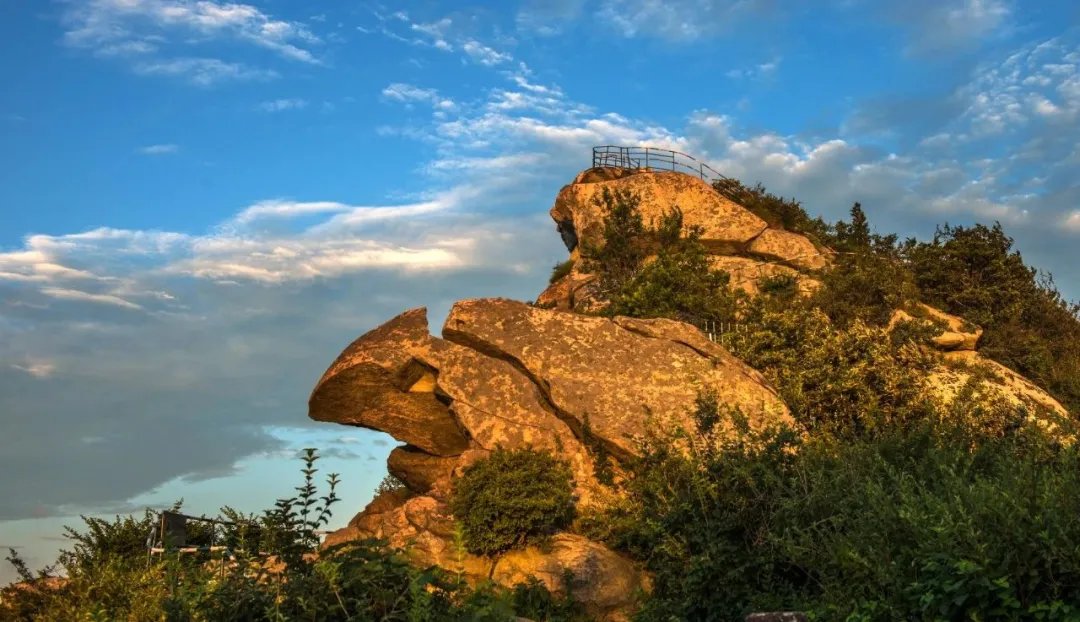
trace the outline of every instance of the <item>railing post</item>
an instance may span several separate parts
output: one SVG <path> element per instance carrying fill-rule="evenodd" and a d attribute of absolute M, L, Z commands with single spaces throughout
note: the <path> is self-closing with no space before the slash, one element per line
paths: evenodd
<path fill-rule="evenodd" d="M 645 146 L 646 171 L 650 168 L 649 148 Z"/>

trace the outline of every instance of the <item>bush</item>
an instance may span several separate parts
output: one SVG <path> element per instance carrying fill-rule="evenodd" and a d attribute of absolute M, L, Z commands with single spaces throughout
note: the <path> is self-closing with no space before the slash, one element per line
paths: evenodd
<path fill-rule="evenodd" d="M 647 262 L 615 293 L 607 310 L 608 314 L 647 318 L 663 317 L 701 325 L 706 321 L 730 321 L 734 318 L 737 298 L 728 288 L 729 276 L 723 272 L 712 268 L 706 250 L 700 242 L 700 229 L 694 229 L 684 232 L 682 214 L 677 208 L 666 215 L 658 226 L 650 232 L 656 243 L 656 257 L 651 261 Z"/>
<path fill-rule="evenodd" d="M 729 276 L 725 273 L 712 268 L 707 251 L 700 241 L 701 231 L 698 227 L 684 230 L 682 213 L 677 207 L 648 228 L 643 224 L 639 209 L 639 197 L 628 192 L 611 193 L 606 190 L 597 201 L 606 214 L 602 246 L 588 246 L 584 249 L 585 269 L 599 275 L 600 293 L 610 304 L 605 309 L 606 315 L 623 315 L 645 318 L 665 317 L 700 325 L 707 321 L 732 321 L 739 297 L 728 289 Z"/>
<path fill-rule="evenodd" d="M 1050 277 L 1041 278 L 1036 270 L 1027 266 L 999 224 L 990 227 L 978 225 L 969 228 L 945 226 L 939 229 L 931 242 L 908 241 L 904 249 L 913 271 L 916 283 L 926 301 L 983 327 L 985 331 L 980 343 L 982 353 L 1018 371 L 1052 393 L 1072 412 L 1080 411 L 1080 305 L 1067 303 L 1056 289 Z"/>
<path fill-rule="evenodd" d="M 313 484 L 317 455 L 311 450 L 304 455 L 303 481 L 295 497 L 280 500 L 260 516 L 246 516 L 226 507 L 222 513 L 236 523 L 217 536 L 217 542 L 229 542 L 235 556 L 223 568 L 217 558 L 211 564 L 205 555 L 166 555 L 147 560 L 144 545 L 154 515 L 119 517 L 112 522 L 86 518 L 87 531 L 68 529 L 68 536 L 77 544 L 61 557 L 68 578 L 47 580 L 47 570 L 34 576 L 13 550 L 7 557 L 33 588 L 5 588 L 0 596 L 0 619 L 66 622 L 70 620 L 168 620 L 208 622 L 306 620 L 381 620 L 389 622 L 484 621 L 510 622 L 519 614 L 550 622 L 583 620 L 580 603 L 554 597 L 536 580 L 509 589 L 487 584 L 471 589 L 460 577 L 437 568 L 417 569 L 404 553 L 388 549 L 383 542 L 372 540 L 351 542 L 320 551 L 317 557 L 305 554 L 314 552 L 313 530 L 324 525 L 334 500 L 334 476 L 328 493 L 320 496 Z M 250 541 L 251 548 L 236 545 Z"/>
<path fill-rule="evenodd" d="M 1080 451 L 1075 447 L 1059 447 L 1027 427 L 998 438 L 985 438 L 964 428 L 922 425 L 837 442 L 821 437 L 802 439 L 789 431 L 775 430 L 693 445 L 690 454 L 673 450 L 667 438 L 647 443 L 627 485 L 628 498 L 608 518 L 608 542 L 642 560 L 654 577 L 654 591 L 639 620 L 741 620 L 750 611 L 803 609 L 819 620 L 1076 620 L 1080 614 L 1080 522 L 1074 520 L 1080 510 Z"/>
<path fill-rule="evenodd" d="M 917 353 L 892 343 L 884 329 L 867 326 L 857 319 L 847 329 L 838 329 L 824 313 L 810 303 L 761 296 L 745 308 L 743 329 L 732 334 L 728 342 L 733 353 L 764 374 L 788 405 L 798 423 L 810 430 L 846 436 L 870 433 L 887 425 L 897 425 L 926 418 L 929 413 L 922 387 L 923 375 Z"/>
<path fill-rule="evenodd" d="M 546 453 L 525 449 L 509 451 L 498 448 L 487 458 L 469 466 L 456 482 L 450 505 L 453 515 L 461 525 L 466 549 L 473 554 L 493 555 L 540 540 L 570 525 L 574 514 L 571 474 L 568 466 Z"/>
<path fill-rule="evenodd" d="M 549 284 L 553 284 L 570 274 L 574 268 L 575 262 L 572 258 L 568 260 L 558 263 L 553 267 L 552 273 L 549 279 Z"/>
<path fill-rule="evenodd" d="M 815 241 L 822 241 L 828 228 L 821 218 L 812 219 L 796 199 L 784 199 L 768 192 L 760 182 L 751 188 L 734 179 L 722 179 L 714 182 L 713 187 L 719 193 L 744 207 L 765 221 L 771 227 L 801 233 Z"/>
<path fill-rule="evenodd" d="M 851 222 L 838 221 L 825 237 L 837 253 L 832 267 L 821 276 L 824 287 L 816 293 L 814 302 L 839 326 L 846 326 L 856 320 L 875 326 L 882 326 L 888 323 L 894 310 L 906 307 L 919 298 L 913 276 L 900 256 L 895 235 L 883 236 L 871 233 L 868 221 L 859 203 L 855 203 L 851 209 Z"/>

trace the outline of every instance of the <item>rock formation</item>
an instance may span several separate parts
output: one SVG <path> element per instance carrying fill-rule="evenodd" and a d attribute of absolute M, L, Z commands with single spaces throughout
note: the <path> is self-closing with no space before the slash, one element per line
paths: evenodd
<path fill-rule="evenodd" d="M 598 617 L 621 620 L 632 605 L 635 592 L 648 587 L 648 578 L 631 560 L 577 534 L 556 534 L 546 548 L 529 547 L 490 559 L 469 555 L 454 544 L 454 523 L 447 506 L 457 475 L 496 448 L 531 448 L 552 453 L 570 465 L 578 508 L 601 505 L 613 494 L 596 479 L 598 453 L 621 461 L 636 455 L 639 439 L 656 429 L 692 428 L 691 413 L 700 394 L 714 392 L 720 403 L 741 410 L 753 426 L 793 423 L 787 407 L 761 375 L 690 325 L 663 319 L 604 318 L 569 311 L 592 311 L 604 304 L 594 276 L 581 271 L 578 261 L 570 272 L 547 288 L 533 305 L 502 299 L 463 300 L 454 305 L 438 338 L 431 335 L 424 308 L 409 310 L 357 339 L 329 366 L 310 396 L 309 413 L 313 419 L 385 431 L 403 444 L 392 451 L 386 467 L 406 488 L 381 493 L 343 529 L 327 536 L 326 545 L 374 536 L 406 550 L 417 564 L 442 566 L 475 580 L 491 578 L 508 586 L 534 576 L 559 593 L 566 570 L 573 576 L 574 594 Z M 599 168 L 586 170 L 560 192 L 551 213 L 573 259 L 579 259 L 581 244 L 599 242 L 604 215 L 594 199 L 609 189 L 637 192 L 645 220 L 656 219 L 677 205 L 687 226 L 700 226 L 714 266 L 731 275 L 730 286 L 755 296 L 766 278 L 794 277 L 800 292 L 810 294 L 821 284 L 813 276 L 830 264 L 832 252 L 795 233 L 769 228 L 764 221 L 695 177 L 676 173 Z M 1007 403 L 1067 417 L 1062 405 L 1026 379 L 976 353 L 982 330 L 956 317 L 925 305 L 894 313 L 889 329 L 908 323 L 918 325 L 941 362 L 926 375 L 930 398 L 949 404 L 975 381 Z"/>
<path fill-rule="evenodd" d="M 360 337 L 343 352 L 320 379 L 310 399 L 311 418 L 385 431 L 406 445 L 392 451 L 387 466 L 409 489 L 380 495 L 344 529 L 328 536 L 328 543 L 375 536 L 409 549 L 418 563 L 454 568 L 476 578 L 487 577 L 493 566 L 495 579 L 520 579 L 524 571 L 535 571 L 553 590 L 561 589 L 562 570 L 590 572 L 590 589 L 574 594 L 598 612 L 625 608 L 634 590 L 610 587 L 638 586 L 645 580 L 629 561 L 600 545 L 566 533 L 556 537 L 552 551 L 526 549 L 490 561 L 464 554 L 452 545 L 452 524 L 446 505 L 455 473 L 493 449 L 530 447 L 551 452 L 571 465 L 579 508 L 594 503 L 603 492 L 595 478 L 593 459 L 582 438 L 587 425 L 590 437 L 617 458 L 635 454 L 637 440 L 656 426 L 693 428 L 689 416 L 700 391 L 713 391 L 722 402 L 741 409 L 754 425 L 792 423 L 787 408 L 759 374 L 691 326 L 667 320 L 608 319 L 542 309 L 503 298 L 459 301 L 449 313 L 441 339 L 430 335 L 424 309 L 413 309 Z"/>
<path fill-rule="evenodd" d="M 605 192 L 628 191 L 640 197 L 640 210 L 646 223 L 655 222 L 677 206 L 683 213 L 685 227 L 699 227 L 702 233 L 701 242 L 713 257 L 714 265 L 732 275 L 731 286 L 750 294 L 756 294 L 763 279 L 779 276 L 790 276 L 796 279 L 799 291 L 808 294 L 819 285 L 812 273 L 829 265 L 831 253 L 800 234 L 769 227 L 766 222 L 750 211 L 718 193 L 708 184 L 697 177 L 676 172 L 595 168 L 584 171 L 560 191 L 550 212 L 575 264 L 572 272 L 554 283 L 538 296 L 536 304 L 547 307 L 583 311 L 593 310 L 602 304 L 590 289 L 594 277 L 580 270 L 581 247 L 586 244 L 599 244 L 602 240 L 604 213 L 598 200 Z"/>

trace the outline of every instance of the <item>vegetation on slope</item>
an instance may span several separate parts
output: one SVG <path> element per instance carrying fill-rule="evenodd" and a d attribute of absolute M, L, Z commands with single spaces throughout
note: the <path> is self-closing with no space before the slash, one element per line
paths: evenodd
<path fill-rule="evenodd" d="M 145 540 L 159 518 L 152 512 L 108 521 L 87 517 L 85 530 L 67 529 L 71 548 L 61 554 L 58 566 L 33 574 L 13 550 L 7 555 L 25 580 L 21 587 L 7 587 L 0 595 L 0 619 L 68 622 L 76 620 L 189 621 L 210 622 L 315 620 L 410 621 L 510 621 L 521 615 L 535 620 L 566 621 L 583 619 L 577 602 L 556 599 L 536 580 L 507 589 L 487 584 L 472 589 L 458 575 L 435 568 L 417 569 L 403 552 L 392 550 L 377 540 L 356 541 L 318 551 L 316 531 L 329 521 L 337 477 L 331 476 L 329 493 L 320 495 L 314 484 L 316 454 L 308 451 L 303 472 L 304 480 L 295 497 L 280 500 L 260 516 L 244 515 L 225 507 L 221 516 L 232 524 L 217 524 L 215 535 L 197 523 L 188 522 L 188 545 L 206 546 L 212 541 L 226 544 L 234 556 L 222 565 L 217 555 L 211 561 L 205 553 L 178 555 L 175 551 L 148 559 Z M 61 569 L 67 580 L 51 578 Z"/>
<path fill-rule="evenodd" d="M 819 275 L 824 285 L 813 297 L 799 297 L 790 277 L 763 282 L 760 297 L 734 300 L 741 329 L 724 336 L 729 349 L 766 375 L 790 407 L 800 429 L 753 433 L 738 412 L 725 411 L 715 398 L 703 395 L 694 414 L 698 428 L 647 439 L 638 460 L 626 466 L 622 502 L 579 523 L 593 536 L 640 559 L 654 575 L 654 592 L 637 618 L 641 620 L 741 620 L 749 611 L 802 609 L 818 620 L 1080 620 L 1080 448 L 1059 440 L 1075 433 L 1075 425 L 1048 434 L 1027 411 L 987 399 L 969 387 L 947 409 L 926 398 L 922 386 L 937 355 L 921 347 L 920 327 L 885 328 L 893 310 L 923 300 L 986 327 L 984 352 L 1030 376 L 1076 412 L 1079 394 L 1075 384 L 1080 337 L 1077 307 L 1064 302 L 1051 284 L 1023 262 L 999 227 L 943 228 L 931 243 L 873 234 L 860 205 L 853 206 L 850 221 L 828 225 L 808 219 L 795 202 L 779 200 L 759 187 L 751 191 L 757 214 L 775 213 L 787 228 L 809 227 L 816 238 L 839 252 L 833 268 Z M 658 300 L 635 307 L 612 304 L 605 312 L 681 319 L 703 317 L 703 308 L 692 305 L 675 311 Z M 652 281 L 642 260 L 612 287 L 612 301 L 620 300 L 631 282 L 648 291 Z M 633 198 L 615 198 L 612 209 L 628 211 L 619 218 L 633 223 Z M 593 254 L 602 279 L 606 265 L 601 254 Z M 681 243 L 695 245 L 692 232 Z"/>
<path fill-rule="evenodd" d="M 638 620 L 741 620 L 750 611 L 803 610 L 817 620 L 1080 620 L 1080 524 L 1074 519 L 1080 511 L 1080 451 L 1057 446 L 1032 429 L 992 438 L 959 427 L 929 425 L 879 428 L 876 434 L 838 440 L 824 435 L 802 438 L 788 429 L 721 437 L 703 429 L 693 430 L 690 455 L 672 449 L 671 438 L 661 438 L 647 444 L 632 470 L 624 501 L 592 524 L 604 526 L 592 534 L 642 560 L 654 576 L 654 590 Z"/>
<path fill-rule="evenodd" d="M 569 526 L 574 516 L 574 506 L 572 494 L 572 477 L 568 466 L 546 453 L 528 449 L 506 450 L 499 448 L 486 458 L 468 467 L 455 483 L 450 508 L 461 529 L 466 549 L 471 553 L 490 556 L 539 541 Z"/>
<path fill-rule="evenodd" d="M 894 309 L 911 308 L 916 301 L 927 302 L 984 328 L 980 352 L 1022 374 L 1052 394 L 1071 412 L 1080 412 L 1080 305 L 1064 300 L 1050 279 L 1027 265 L 1000 226 L 942 227 L 929 243 L 874 233 L 860 203 L 852 207 L 850 220 L 829 225 L 818 219 L 811 219 L 797 201 L 778 198 L 759 186 L 751 189 L 731 181 L 717 190 L 742 202 L 767 220 L 804 234 L 838 252 L 832 267 L 818 275 L 824 285 L 809 302 L 793 298 L 781 312 L 804 313 L 807 305 L 825 314 L 836 331 L 886 326 Z M 731 321 L 747 303 L 722 286 L 728 276 L 710 267 L 697 231 L 678 232 L 681 216 L 676 209 L 652 229 L 642 224 L 637 197 L 627 193 L 604 193 L 599 204 L 607 213 L 603 244 L 583 249 L 586 270 L 599 274 L 602 295 L 612 302 L 604 312 L 642 317 L 668 317 L 702 325 L 706 320 Z M 784 278 L 771 285 L 783 291 Z"/>

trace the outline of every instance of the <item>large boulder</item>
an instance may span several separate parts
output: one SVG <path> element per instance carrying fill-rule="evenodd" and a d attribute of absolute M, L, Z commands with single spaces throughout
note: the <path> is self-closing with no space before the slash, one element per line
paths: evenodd
<path fill-rule="evenodd" d="M 821 287 L 821 282 L 789 266 L 773 261 L 737 256 L 710 256 L 710 266 L 728 274 L 730 278 L 729 286 L 734 290 L 741 291 L 751 296 L 755 296 L 762 292 L 761 287 L 770 280 L 780 277 L 789 277 L 795 281 L 796 289 L 802 295 L 810 295 Z"/>
<path fill-rule="evenodd" d="M 537 306 L 588 313 L 602 309 L 608 301 L 597 289 L 596 276 L 581 270 L 582 246 L 602 244 L 605 209 L 600 200 L 605 192 L 627 191 L 640 197 L 639 210 L 646 223 L 654 223 L 677 206 L 683 212 L 684 227 L 699 227 L 702 241 L 714 267 L 731 274 L 731 288 L 756 296 L 764 279 L 777 276 L 794 276 L 799 294 L 808 295 L 820 288 L 820 281 L 806 274 L 827 267 L 831 261 L 832 252 L 818 247 L 804 235 L 771 227 L 754 213 L 716 191 L 712 186 L 695 176 L 679 172 L 601 168 L 586 169 L 560 191 L 550 212 L 573 260 L 579 260 L 570 273 L 551 284 L 536 299 Z"/>
<path fill-rule="evenodd" d="M 624 612 L 633 607 L 635 595 L 647 587 L 645 577 L 630 560 L 597 543 L 574 534 L 557 534 L 543 549 L 533 546 L 509 552 L 500 557 L 494 565 L 492 578 L 501 584 L 510 585 L 525 582 L 532 576 L 538 579 L 553 593 L 565 596 L 568 588 L 574 598 L 580 602 L 599 619 L 612 620 L 627 619 Z M 570 578 L 569 585 L 564 582 L 564 576 L 568 573 Z"/>
<path fill-rule="evenodd" d="M 693 327 L 673 321 L 613 320 L 542 309 L 506 299 L 463 300 L 454 305 L 443 328 L 444 338 L 507 361 L 529 376 L 561 418 L 572 425 L 580 435 L 586 427 L 613 455 L 625 457 L 636 454 L 637 439 L 658 426 L 676 425 L 693 430 L 691 415 L 697 397 L 704 392 L 715 392 L 722 403 L 746 413 L 753 424 L 791 423 L 787 407 L 759 374 L 707 339 Z"/>
<path fill-rule="evenodd" d="M 767 229 L 753 239 L 746 251 L 753 255 L 780 261 L 788 265 L 801 270 L 818 270 L 826 267 L 829 262 L 827 255 L 823 254 L 808 238 L 800 234 L 783 230 Z"/>
<path fill-rule="evenodd" d="M 625 171 L 618 174 L 605 174 L 603 169 L 593 169 L 578 176 L 579 180 L 564 187 L 560 192 L 550 213 L 557 224 L 569 250 L 574 251 L 582 243 L 601 244 L 605 211 L 598 201 L 605 191 L 628 191 L 641 197 L 640 210 L 646 223 L 657 222 L 667 213 L 676 207 L 683 211 L 685 227 L 702 227 L 702 243 L 714 253 L 735 253 L 764 231 L 768 225 L 761 218 L 718 193 L 707 183 L 695 176 L 674 172 Z"/>
<path fill-rule="evenodd" d="M 569 463 L 575 481 L 575 491 L 581 503 L 590 504 L 596 486 L 592 459 L 568 424 L 562 421 L 536 385 L 524 374 L 506 361 L 488 356 L 470 348 L 440 340 L 435 344 L 433 362 L 437 367 L 436 390 L 450 402 L 450 408 L 461 428 L 466 431 L 474 446 L 483 450 L 493 450 L 500 447 L 512 449 L 526 447 L 550 453 Z"/>
<path fill-rule="evenodd" d="M 309 405 L 312 418 L 379 429 L 408 444 L 391 451 L 387 467 L 405 486 L 384 491 L 344 528 L 326 536 L 326 546 L 377 537 L 405 550 L 416 565 L 441 565 L 477 583 L 490 577 L 508 586 L 534 575 L 558 592 L 565 572 L 570 572 L 573 593 L 599 618 L 618 619 L 628 612 L 638 589 L 648 584 L 644 574 L 629 561 L 600 544 L 572 534 L 555 534 L 550 547 L 514 551 L 494 559 L 468 555 L 455 543 L 453 521 L 447 506 L 456 477 L 495 448 L 530 448 L 551 453 L 570 464 L 578 506 L 604 503 L 613 494 L 596 482 L 593 450 L 602 447 L 618 459 L 635 454 L 635 440 L 656 429 L 692 428 L 691 413 L 700 392 L 715 392 L 720 401 L 747 414 L 753 426 L 792 421 L 787 409 L 762 377 L 692 326 L 675 321 L 588 317 L 501 299 L 481 299 L 456 303 L 439 338 L 430 335 L 424 309 L 409 310 L 356 340 L 333 363 L 317 384 Z"/>
<path fill-rule="evenodd" d="M 932 369 L 927 376 L 927 385 L 932 395 L 947 407 L 965 395 L 965 389 L 970 387 L 980 396 L 1016 409 L 1022 409 L 1048 428 L 1056 427 L 1055 419 L 1071 419 L 1068 410 L 1051 395 L 1017 372 L 974 351 L 960 350 L 942 353 L 943 362 Z"/>
<path fill-rule="evenodd" d="M 459 455 L 468 448 L 468 443 L 447 407 L 426 389 L 430 381 L 430 370 L 419 361 L 430 348 L 432 337 L 427 330 L 426 309 L 413 309 L 360 337 L 344 350 L 319 380 L 309 400 L 309 415 L 312 419 L 364 427 L 386 432 L 397 439 L 437 456 Z"/>

